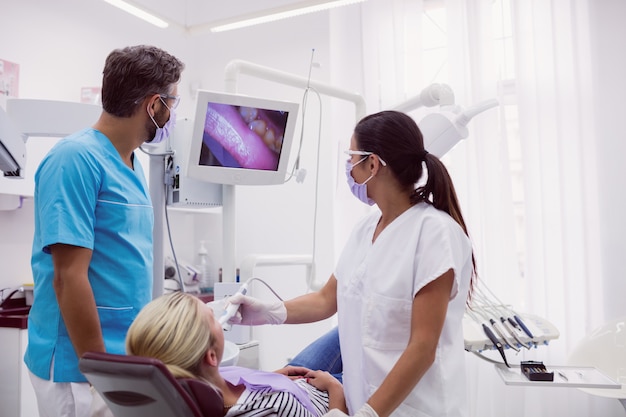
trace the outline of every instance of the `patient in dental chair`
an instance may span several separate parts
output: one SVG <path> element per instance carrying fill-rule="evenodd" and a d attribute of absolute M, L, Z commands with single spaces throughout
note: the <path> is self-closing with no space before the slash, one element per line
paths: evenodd
<path fill-rule="evenodd" d="M 300 416 L 304 417 L 323 416 L 329 409 L 338 408 L 347 413 L 342 384 L 327 372 L 310 370 L 300 367 L 288 366 L 275 372 L 258 371 L 240 367 L 219 367 L 224 349 L 224 335 L 220 325 L 214 316 L 212 308 L 208 307 L 195 296 L 180 292 L 176 292 L 156 298 L 142 309 L 129 329 L 126 340 L 127 354 L 131 355 L 156 358 L 162 361 L 176 378 L 197 380 L 210 385 L 221 393 L 223 400 L 223 415 L 228 417 L 243 416 Z"/>

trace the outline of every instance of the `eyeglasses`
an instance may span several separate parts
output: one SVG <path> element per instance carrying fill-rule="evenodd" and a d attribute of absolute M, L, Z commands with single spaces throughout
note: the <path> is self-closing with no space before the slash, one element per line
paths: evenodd
<path fill-rule="evenodd" d="M 160 97 L 164 99 L 169 99 L 174 100 L 173 104 L 170 106 L 168 107 L 171 108 L 176 109 L 180 101 L 180 96 L 176 96 L 167 94 L 160 94 Z"/>
<path fill-rule="evenodd" d="M 383 166 L 387 166 L 387 163 L 381 158 L 377 155 L 376 155 L 372 152 L 362 151 L 346 150 L 343 152 L 351 156 L 354 155 L 360 155 L 364 156 L 375 155 L 379 160 Z"/>

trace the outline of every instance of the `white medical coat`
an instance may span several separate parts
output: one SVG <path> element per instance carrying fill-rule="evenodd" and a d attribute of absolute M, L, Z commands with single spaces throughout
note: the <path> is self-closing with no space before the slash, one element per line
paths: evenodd
<path fill-rule="evenodd" d="M 471 243 L 459 225 L 447 214 L 426 203 L 420 203 L 405 211 L 383 230 L 372 244 L 372 238 L 380 216 L 378 212 L 366 217 L 354 229 L 343 251 L 336 268 L 339 331 L 344 372 L 343 377 L 346 400 L 351 414 L 357 411 L 380 385 L 406 348 L 410 334 L 412 301 L 420 289 L 450 269 L 454 269 L 454 281 L 444 325 L 437 348 L 434 362 L 406 399 L 393 413 L 392 417 L 467 416 L 466 402 L 464 348 L 462 321 L 472 271 L 472 252 Z"/>

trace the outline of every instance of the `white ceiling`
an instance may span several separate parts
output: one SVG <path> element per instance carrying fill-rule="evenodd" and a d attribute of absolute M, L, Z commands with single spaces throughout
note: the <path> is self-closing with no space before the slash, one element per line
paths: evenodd
<path fill-rule="evenodd" d="M 129 2 L 168 21 L 187 28 L 215 23 L 222 21 L 241 17 L 264 10 L 270 10 L 298 4 L 311 3 L 311 1 L 295 0 L 177 0 L 134 0 Z"/>

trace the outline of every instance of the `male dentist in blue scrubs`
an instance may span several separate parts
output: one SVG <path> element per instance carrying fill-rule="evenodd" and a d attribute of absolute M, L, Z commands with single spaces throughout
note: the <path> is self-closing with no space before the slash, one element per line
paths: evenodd
<path fill-rule="evenodd" d="M 35 175 L 35 230 L 31 261 L 34 281 L 34 299 L 28 322 L 28 346 L 24 357 L 37 398 L 40 417 L 90 417 L 94 397 L 87 381 L 78 368 L 79 357 L 88 351 L 125 354 L 125 333 L 138 312 L 152 298 L 153 254 L 153 209 L 142 167 L 134 151 L 145 142 L 155 143 L 166 137 L 175 120 L 174 110 L 178 104 L 177 85 L 185 65 L 172 55 L 154 46 L 139 45 L 112 51 L 106 59 L 102 87 L 102 114 L 95 124 L 61 140 L 42 161 Z"/>

